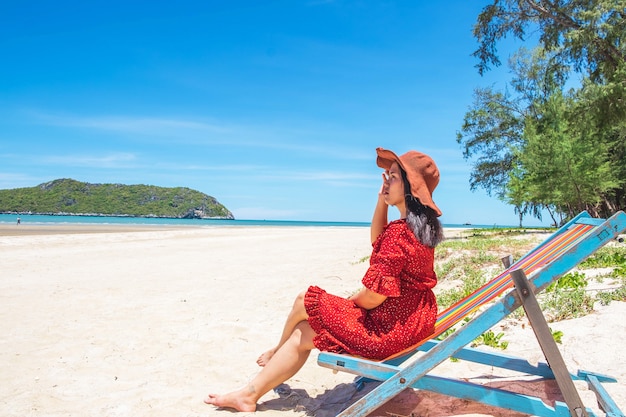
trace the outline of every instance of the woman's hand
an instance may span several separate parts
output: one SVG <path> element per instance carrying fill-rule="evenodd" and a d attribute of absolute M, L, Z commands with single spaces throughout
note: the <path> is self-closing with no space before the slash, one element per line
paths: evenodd
<path fill-rule="evenodd" d="M 377 238 L 384 229 L 387 224 L 388 212 L 388 206 L 385 200 L 385 194 L 388 184 L 388 171 L 386 170 L 382 175 L 382 184 L 378 194 L 378 198 L 373 217 L 372 219 L 370 231 L 371 235 L 371 242 L 374 243 Z"/>
<path fill-rule="evenodd" d="M 382 182 L 381 187 L 378 193 L 379 199 L 382 197 L 384 201 L 384 195 L 385 189 L 387 185 L 389 178 L 389 172 L 390 171 L 386 170 L 382 173 Z"/>
<path fill-rule="evenodd" d="M 386 300 L 387 296 L 382 295 L 370 290 L 366 288 L 363 288 L 357 293 L 351 296 L 349 299 L 355 302 L 356 305 L 367 310 L 370 310 L 377 307 L 381 304 Z"/>

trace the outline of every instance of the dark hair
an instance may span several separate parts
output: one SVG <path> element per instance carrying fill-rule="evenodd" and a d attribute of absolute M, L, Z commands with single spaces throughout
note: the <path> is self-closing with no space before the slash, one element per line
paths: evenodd
<path fill-rule="evenodd" d="M 406 222 L 417 238 L 422 243 L 433 248 L 443 241 L 444 237 L 443 228 L 437 216 L 437 213 L 431 208 L 422 204 L 419 200 L 412 195 L 409 181 L 404 170 L 400 168 L 404 186 L 405 196 L 405 201 L 407 213 Z"/>

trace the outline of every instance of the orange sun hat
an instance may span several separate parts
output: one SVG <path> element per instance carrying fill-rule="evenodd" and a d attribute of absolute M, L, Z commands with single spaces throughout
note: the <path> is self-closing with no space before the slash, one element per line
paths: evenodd
<path fill-rule="evenodd" d="M 394 152 L 379 147 L 376 149 L 377 153 L 377 165 L 382 168 L 389 170 L 393 162 L 397 162 L 401 168 L 405 171 L 411 190 L 411 195 L 418 199 L 420 203 L 434 210 L 439 217 L 442 213 L 441 210 L 437 207 L 432 198 L 432 194 L 439 182 L 440 174 L 438 169 L 433 159 L 428 155 L 415 151 L 410 151 L 398 157 Z"/>

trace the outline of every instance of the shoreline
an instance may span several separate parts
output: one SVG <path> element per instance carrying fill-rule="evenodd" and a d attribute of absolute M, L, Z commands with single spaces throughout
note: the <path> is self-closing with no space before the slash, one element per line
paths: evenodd
<path fill-rule="evenodd" d="M 109 225 L 168 226 L 266 226 L 322 227 L 326 226 L 337 227 L 370 227 L 370 221 L 310 220 L 290 220 L 254 219 L 189 219 L 146 217 L 116 216 L 77 216 L 55 215 L 26 215 L 21 217 L 21 224 L 46 225 Z M 556 228 L 541 226 L 525 226 L 521 227 L 514 225 L 451 223 L 441 223 L 445 229 L 468 229 L 485 230 L 518 229 L 542 232 Z M 15 225 L 18 217 L 14 215 L 0 214 L 0 225 Z M 83 222 L 77 219 L 90 219 Z"/>
<path fill-rule="evenodd" d="M 26 236 L 82 234 L 97 233 L 124 233 L 153 231 L 181 230 L 201 228 L 206 226 L 183 225 L 125 224 L 65 224 L 43 223 L 33 224 L 23 223 L 19 225 L 4 224 L 0 223 L 0 237 L 5 236 Z"/>
<path fill-rule="evenodd" d="M 287 226 L 263 225 L 246 226 L 242 225 L 237 226 L 225 225 L 206 225 L 198 224 L 182 225 L 165 224 L 161 225 L 149 224 L 92 224 L 78 223 L 74 224 L 60 223 L 30 223 L 14 224 L 0 223 L 0 237 L 21 236 L 64 235 L 100 233 L 124 233 L 170 231 L 185 230 L 222 229 L 286 229 L 313 229 L 317 228 L 344 229 L 356 228 L 369 230 L 369 227 L 357 226 L 331 226 L 327 225 L 311 226 L 285 225 Z M 446 239 L 457 239 L 463 237 L 464 233 L 473 228 L 469 227 L 465 228 L 459 227 L 444 227 L 444 235 Z"/>

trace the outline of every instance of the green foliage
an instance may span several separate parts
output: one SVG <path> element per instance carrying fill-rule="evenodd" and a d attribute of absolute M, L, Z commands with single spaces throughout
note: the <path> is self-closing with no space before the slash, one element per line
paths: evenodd
<path fill-rule="evenodd" d="M 626 246 L 617 246 L 611 247 L 605 246 L 580 264 L 580 268 L 596 268 L 609 267 L 626 268 Z"/>
<path fill-rule="evenodd" d="M 501 340 L 504 335 L 504 333 L 495 334 L 492 330 L 488 330 L 488 331 L 482 334 L 472 342 L 471 346 L 474 347 L 481 345 L 487 346 L 504 350 L 508 347 L 508 342 Z M 450 328 L 440 335 L 436 340 L 442 341 L 451 335 L 455 333 L 455 328 Z M 459 359 L 452 357 L 450 359 L 455 362 Z"/>
<path fill-rule="evenodd" d="M 551 94 L 544 103 L 536 104 L 534 109 L 541 114 L 540 118 L 528 117 L 525 124 L 525 133 L 526 143 L 519 149 L 517 157 L 519 164 L 510 183 L 509 197 L 523 190 L 523 201 L 531 201 L 546 206 L 558 207 L 571 217 L 583 210 L 599 205 L 607 193 L 619 186 L 620 182 L 614 175 L 614 171 L 608 156 L 610 152 L 605 143 L 593 139 L 588 129 L 581 130 L 580 121 L 569 114 L 575 106 L 573 99 L 565 97 L 558 91 Z"/>
<path fill-rule="evenodd" d="M 536 231 L 543 232 L 549 229 L 536 229 L 506 228 L 491 228 L 487 229 L 468 229 L 466 238 L 445 240 L 437 246 L 437 250 L 438 256 L 446 252 L 458 252 L 470 250 L 474 253 L 477 251 L 483 252 L 498 251 L 505 247 L 526 252 L 528 247 L 534 243 L 532 233 Z M 528 238 L 521 238 L 521 236 L 528 236 Z M 499 257 L 493 256 L 493 260 Z"/>
<path fill-rule="evenodd" d="M 608 291 L 604 291 L 597 294 L 597 298 L 601 305 L 607 305 L 614 301 L 622 301 L 622 302 L 626 301 L 626 282 L 623 282 L 622 285 L 614 290 Z"/>
<path fill-rule="evenodd" d="M 364 256 L 358 260 L 352 263 L 354 265 L 364 263 L 369 261 L 370 257 L 370 255 L 366 255 L 368 256 Z"/>
<path fill-rule="evenodd" d="M 562 331 L 554 331 L 554 330 L 550 328 L 550 329 L 552 336 L 556 343 L 561 344 L 563 335 L 564 335 Z"/>
<path fill-rule="evenodd" d="M 144 185 L 98 184 L 85 183 L 70 179 L 58 179 L 35 187 L 6 190 L 0 190 L 0 212 L 51 214 L 67 214 L 162 217 L 181 218 L 233 218 L 232 213 L 214 198 L 198 191 L 182 187 L 168 188 Z"/>
<path fill-rule="evenodd" d="M 571 290 L 560 290 L 542 294 L 540 301 L 543 311 L 549 313 L 550 321 L 559 321 L 572 318 L 582 317 L 592 312 L 595 300 L 583 287 Z"/>
<path fill-rule="evenodd" d="M 501 339 L 504 335 L 504 333 L 500 333 L 496 334 L 491 330 L 489 330 L 481 335 L 476 339 L 472 342 L 471 346 L 474 347 L 481 345 L 483 345 L 504 350 L 508 347 L 508 341 L 501 341 Z"/>
<path fill-rule="evenodd" d="M 591 313 L 593 309 L 595 298 L 586 291 L 588 282 L 584 273 L 574 271 L 563 276 L 546 288 L 546 289 L 540 296 L 540 303 L 543 309 L 548 312 L 552 322 L 566 319 L 580 317 Z"/>
<path fill-rule="evenodd" d="M 447 329 L 446 331 L 436 338 L 436 340 L 443 341 L 441 340 L 445 340 L 445 339 L 456 331 L 454 327 Z"/>
<path fill-rule="evenodd" d="M 588 282 L 584 273 L 576 271 L 575 272 L 569 273 L 565 275 L 560 278 L 555 282 L 548 286 L 545 291 L 546 293 L 555 292 L 561 290 L 572 290 L 583 289 L 587 286 Z"/>
<path fill-rule="evenodd" d="M 611 276 L 626 281 L 626 246 L 620 246 L 604 247 L 579 265 L 582 268 L 612 268 Z M 615 299 L 623 299 L 619 294 L 618 290 Z M 601 293 L 598 297 L 602 297 Z"/>
<path fill-rule="evenodd" d="M 476 158 L 470 180 L 470 189 L 484 188 L 489 195 L 494 195 L 500 198 L 504 197 L 509 172 L 514 166 L 515 151 L 523 141 L 523 116 L 512 110 L 521 108 L 508 94 L 494 91 L 490 88 L 479 88 L 474 91 L 474 102 L 470 110 L 466 113 L 461 131 L 457 133 L 457 142 L 463 145 L 463 154 L 466 159 Z"/>
<path fill-rule="evenodd" d="M 469 236 L 461 239 L 447 240 L 437 246 L 435 270 L 439 280 L 462 280 L 460 285 L 437 294 L 437 300 L 440 308 L 447 308 L 473 292 L 486 282 L 484 267 L 490 265 L 500 265 L 500 253 L 503 247 L 508 248 L 515 259 L 521 257 L 534 243 L 528 231 L 523 229 L 473 229 L 468 232 Z M 530 236 L 527 238 L 519 238 L 526 235 Z"/>
<path fill-rule="evenodd" d="M 625 29 L 623 12 L 626 8 L 626 0 L 571 0 L 559 2 L 553 2 L 522 0 L 494 0 L 492 4 L 485 7 L 478 17 L 473 33 L 479 44 L 479 48 L 472 54 L 479 59 L 478 69 L 481 74 L 488 70 L 490 65 L 500 65 L 497 53 L 497 42 L 510 35 L 523 41 L 527 29 L 538 30 L 539 41 L 543 49 L 557 53 L 553 64 L 560 72 L 556 74 L 563 78 L 567 75 L 563 71 L 571 70 L 588 72 L 593 80 L 612 77 L 624 60 L 623 46 L 620 42 Z"/>
<path fill-rule="evenodd" d="M 466 114 L 457 140 L 462 147 L 464 158 L 474 160 L 470 182 L 472 189 L 481 188 L 514 206 L 521 219 L 529 214 L 539 218 L 546 208 L 556 225 L 585 209 L 593 215 L 606 217 L 626 205 L 626 195 L 623 191 L 626 180 L 626 102 L 626 51 L 624 15 L 626 0 L 571 0 L 560 2 L 539 2 L 527 0 L 493 0 L 478 16 L 473 32 L 480 46 L 473 55 L 479 59 L 478 69 L 481 74 L 492 65 L 500 65 L 496 44 L 508 35 L 524 40 L 525 31 L 532 28 L 539 36 L 539 45 L 530 54 L 523 49 L 510 60 L 513 78 L 503 92 L 488 87 L 475 90 L 475 101 Z M 575 73 L 580 81 L 566 91 L 567 82 Z"/>
<path fill-rule="evenodd" d="M 450 306 L 472 293 L 483 285 L 486 281 L 483 272 L 472 267 L 473 263 L 465 261 L 463 263 L 464 266 L 463 271 L 465 275 L 462 280 L 460 287 L 456 287 L 439 293 L 437 297 L 437 301 L 440 308 L 446 308 Z"/>

